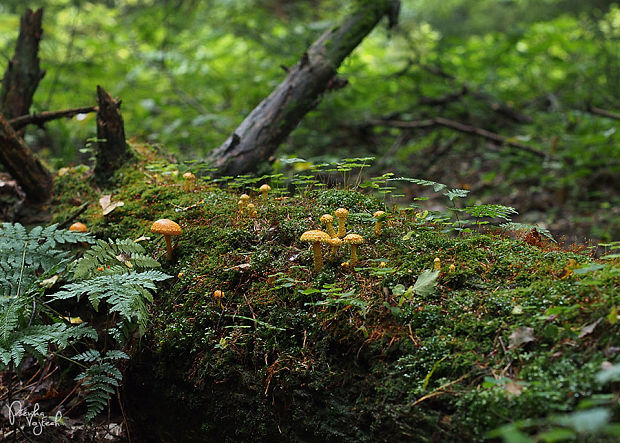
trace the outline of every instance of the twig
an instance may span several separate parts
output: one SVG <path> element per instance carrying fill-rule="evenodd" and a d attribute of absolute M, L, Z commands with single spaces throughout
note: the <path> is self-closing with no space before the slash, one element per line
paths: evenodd
<path fill-rule="evenodd" d="M 463 133 L 475 135 L 488 139 L 499 145 L 506 145 L 524 151 L 542 158 L 546 157 L 545 153 L 535 148 L 504 137 L 500 135 L 484 129 L 440 117 L 430 119 L 415 121 L 381 120 L 372 120 L 367 123 L 374 125 L 380 125 L 398 128 L 427 128 L 437 126 L 443 126 Z"/>
<path fill-rule="evenodd" d="M 443 390 L 448 387 L 459 382 L 468 377 L 471 373 L 467 373 L 457 379 L 447 383 L 439 387 L 430 393 L 421 397 L 411 404 L 411 408 L 426 400 L 440 395 L 444 394 Z"/>
<path fill-rule="evenodd" d="M 61 118 L 69 118 L 79 114 L 85 114 L 99 111 L 97 106 L 85 106 L 83 107 L 73 108 L 56 111 L 48 111 L 24 115 L 9 120 L 9 124 L 17 131 L 27 125 L 32 124 L 40 126 L 49 121 Z"/>
<path fill-rule="evenodd" d="M 616 120 L 620 120 L 620 114 L 615 113 L 599 108 L 591 106 L 587 106 L 587 111 L 593 114 L 603 116 L 612 119 Z"/>
<path fill-rule="evenodd" d="M 89 202 L 86 202 L 79 207 L 78 210 L 67 219 L 59 224 L 58 227 L 59 229 L 63 229 L 65 228 L 78 217 L 88 208 Z"/>

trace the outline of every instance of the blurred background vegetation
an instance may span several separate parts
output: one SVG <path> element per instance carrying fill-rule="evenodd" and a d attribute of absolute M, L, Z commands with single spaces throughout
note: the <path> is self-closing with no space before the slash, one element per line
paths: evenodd
<path fill-rule="evenodd" d="M 617 2 L 600 0 L 403 0 L 398 29 L 376 28 L 339 70 L 350 82 L 346 88 L 327 94 L 279 150 L 273 167 L 278 171 L 349 157 L 375 156 L 368 177 L 385 173 L 431 180 L 470 190 L 475 203 L 491 202 L 514 206 L 521 214 L 517 221 L 537 223 L 569 241 L 620 239 L 620 146 L 617 120 L 589 112 L 590 106 L 620 113 L 620 8 Z M 22 13 L 27 8 L 44 7 L 44 32 L 40 50 L 41 65 L 47 72 L 36 93 L 32 113 L 94 104 L 96 84 L 122 99 L 127 136 L 159 144 L 182 160 L 199 160 L 222 142 L 266 95 L 284 78 L 283 67 L 293 65 L 313 40 L 345 13 L 348 2 L 329 0 L 111 0 L 101 1 L 55 0 L 41 1 L 3 0 L 0 6 L 0 53 L 4 67 L 12 55 Z M 25 141 L 55 168 L 88 161 L 88 155 L 79 152 L 96 133 L 93 114 L 46 124 L 44 128 L 29 128 Z M 545 158 L 511 147 L 491 145 L 487 140 L 444 128 L 393 128 L 383 122 L 423 120 L 440 117 L 483 128 L 543 151 Z M 405 201 L 420 196 L 418 188 L 404 189 Z M 291 158 L 304 158 L 304 162 L 284 161 Z"/>

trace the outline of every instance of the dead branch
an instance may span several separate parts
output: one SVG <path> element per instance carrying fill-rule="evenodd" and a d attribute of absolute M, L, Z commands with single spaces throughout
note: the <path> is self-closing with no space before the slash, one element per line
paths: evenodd
<path fill-rule="evenodd" d="M 599 108 L 591 106 L 587 106 L 587 111 L 593 114 L 603 116 L 612 119 L 616 120 L 620 120 L 620 114 L 619 114 Z"/>
<path fill-rule="evenodd" d="M 8 120 L 14 130 L 18 131 L 20 129 L 30 124 L 41 126 L 46 122 L 62 118 L 70 118 L 78 114 L 85 114 L 99 111 L 97 106 L 84 106 L 86 107 L 81 107 L 55 111 L 48 111 L 24 115 Z"/>
<path fill-rule="evenodd" d="M 427 128 L 437 126 L 446 127 L 463 133 L 480 136 L 493 142 L 499 145 L 509 146 L 543 158 L 547 156 L 545 153 L 535 148 L 504 137 L 500 135 L 487 130 L 440 117 L 417 121 L 380 120 L 372 120 L 368 122 L 369 124 L 399 128 Z"/>
<path fill-rule="evenodd" d="M 343 61 L 373 29 L 382 18 L 389 15 L 393 25 L 398 6 L 399 0 L 353 1 L 356 6 L 347 16 L 317 39 L 300 58 L 299 62 L 287 70 L 286 78 L 260 103 L 254 109 L 224 143 L 212 151 L 207 157 L 206 162 L 216 168 L 215 175 L 239 175 L 255 169 L 258 163 L 266 161 L 295 128 L 308 112 L 316 106 L 325 92 L 343 86 L 344 82 L 336 77 L 338 68 Z"/>

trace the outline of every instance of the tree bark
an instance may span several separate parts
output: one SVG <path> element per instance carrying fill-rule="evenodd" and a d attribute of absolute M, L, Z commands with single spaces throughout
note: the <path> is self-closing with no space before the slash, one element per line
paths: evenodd
<path fill-rule="evenodd" d="M 212 151 L 207 158 L 207 163 L 216 168 L 215 175 L 239 175 L 255 169 L 256 164 L 267 159 L 287 137 L 307 113 L 319 103 L 321 94 L 340 83 L 335 81 L 338 68 L 344 59 L 349 55 L 384 16 L 388 16 L 391 24 L 395 24 L 395 20 L 400 4 L 399 0 L 357 0 L 354 11 L 317 39 L 296 65 L 289 69 L 285 80 L 251 112 L 227 140 L 220 146 Z"/>
<path fill-rule="evenodd" d="M 43 8 L 34 12 L 29 8 L 21 18 L 20 31 L 16 46 L 14 56 L 9 62 L 8 68 L 5 73 L 0 91 L 0 109 L 5 119 L 9 120 L 28 113 L 33 101 L 33 97 L 40 80 L 44 77 L 45 71 L 40 69 L 40 61 L 38 57 L 39 44 L 42 33 L 42 20 Z"/>
<path fill-rule="evenodd" d="M 52 194 L 53 182 L 52 175 L 32 153 L 0 112 L 0 161 L 11 175 L 19 184 L 25 193 L 28 202 L 35 203 L 43 203 L 49 200 Z"/>
<path fill-rule="evenodd" d="M 120 111 L 120 101 L 112 98 L 101 86 L 97 86 L 97 100 L 98 104 L 97 119 L 97 140 L 98 138 L 96 158 L 95 175 L 99 182 L 106 182 L 120 166 L 131 157 L 130 151 L 128 149 L 125 137 L 124 124 Z"/>

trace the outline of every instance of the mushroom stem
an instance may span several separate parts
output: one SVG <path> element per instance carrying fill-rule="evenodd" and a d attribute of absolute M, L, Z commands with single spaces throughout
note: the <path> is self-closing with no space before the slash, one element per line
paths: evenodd
<path fill-rule="evenodd" d="M 171 236 L 169 235 L 164 235 L 166 241 L 167 261 L 171 261 L 172 257 L 172 251 Z"/>
<path fill-rule="evenodd" d="M 322 253 L 321 248 L 320 242 L 316 241 L 313 244 L 314 267 L 315 272 L 319 272 L 321 269 L 323 265 Z"/>
<path fill-rule="evenodd" d="M 342 238 L 344 237 L 346 233 L 345 224 L 345 220 L 343 217 L 339 217 L 339 222 L 337 236 L 338 238 Z"/>
<path fill-rule="evenodd" d="M 381 235 L 382 231 L 382 221 L 377 221 L 374 227 L 374 235 L 378 237 L 379 236 Z"/>

